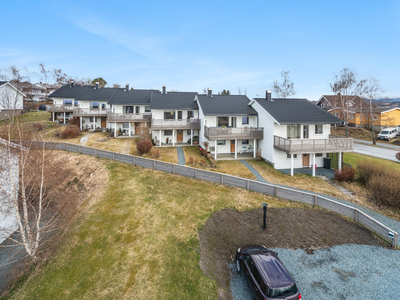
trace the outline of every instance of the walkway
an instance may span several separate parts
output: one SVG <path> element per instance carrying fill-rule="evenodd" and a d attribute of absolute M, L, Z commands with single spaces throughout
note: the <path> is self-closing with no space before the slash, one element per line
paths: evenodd
<path fill-rule="evenodd" d="M 258 171 L 253 168 L 249 163 L 243 160 L 239 160 L 242 164 L 246 166 L 256 177 L 258 181 L 265 183 L 267 183 L 267 181 L 260 175 Z"/>
<path fill-rule="evenodd" d="M 180 165 L 185 165 L 186 161 L 185 162 L 185 157 L 182 147 L 177 147 L 178 163 Z"/>
<path fill-rule="evenodd" d="M 85 135 L 80 139 L 80 143 L 82 144 L 86 144 L 86 141 L 87 143 L 89 137 L 95 133 L 90 133 Z"/>

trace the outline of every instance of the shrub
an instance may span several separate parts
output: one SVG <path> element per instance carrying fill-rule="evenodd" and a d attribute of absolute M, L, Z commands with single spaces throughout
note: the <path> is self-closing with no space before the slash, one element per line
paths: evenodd
<path fill-rule="evenodd" d="M 210 142 L 206 141 L 203 143 L 204 145 L 205 150 L 207 153 L 208 149 L 209 143 Z"/>
<path fill-rule="evenodd" d="M 152 153 L 152 157 L 157 158 L 161 157 L 160 156 L 159 150 L 158 149 L 154 149 L 150 152 Z"/>
<path fill-rule="evenodd" d="M 364 161 L 360 163 L 359 163 L 357 167 L 357 170 L 358 180 L 361 184 L 366 185 L 367 183 L 373 175 L 376 175 L 381 174 L 381 175 L 385 174 L 385 169 L 381 167 L 370 161 Z"/>
<path fill-rule="evenodd" d="M 32 125 L 34 130 L 37 131 L 45 130 L 44 129 L 45 127 L 41 124 L 39 123 L 35 123 Z"/>
<path fill-rule="evenodd" d="M 390 177 L 385 176 L 381 174 L 376 175 L 372 175 L 370 179 L 367 184 L 367 188 L 369 189 L 374 200 L 378 203 L 385 206 L 390 206 L 399 209 L 400 207 L 400 201 L 399 197 L 400 193 L 400 176 Z"/>
<path fill-rule="evenodd" d="M 396 160 L 397 158 L 400 162 L 400 152 L 396 153 L 395 158 L 396 156 Z"/>
<path fill-rule="evenodd" d="M 193 157 L 189 157 L 189 164 L 193 165 L 194 160 Z"/>
<path fill-rule="evenodd" d="M 198 143 L 199 139 L 199 137 L 197 136 L 193 136 L 193 142 L 194 144 Z M 189 144 L 191 144 L 191 138 L 189 138 L 187 142 Z"/>
<path fill-rule="evenodd" d="M 198 159 L 194 159 L 194 164 L 197 165 L 198 163 Z"/>
<path fill-rule="evenodd" d="M 63 131 L 60 133 L 60 137 L 63 138 L 75 138 L 79 136 L 80 135 L 80 131 L 79 128 L 75 125 L 69 125 L 71 126 L 67 126 L 67 128 Z"/>
<path fill-rule="evenodd" d="M 74 117 L 72 118 L 70 118 L 68 122 L 71 126 L 72 125 L 80 126 L 80 120 L 78 118 Z"/>
<path fill-rule="evenodd" d="M 200 152 L 202 156 L 207 157 L 207 151 L 205 149 L 201 149 Z"/>
<path fill-rule="evenodd" d="M 140 141 L 136 144 L 137 150 L 141 155 L 145 154 L 150 152 L 153 146 L 151 142 L 152 141 L 147 140 L 143 140 L 141 141 Z"/>
<path fill-rule="evenodd" d="M 355 170 L 350 167 L 346 166 L 340 170 L 336 170 L 335 173 L 335 180 L 339 181 L 340 182 L 347 181 L 351 181 L 354 179 L 355 175 Z"/>

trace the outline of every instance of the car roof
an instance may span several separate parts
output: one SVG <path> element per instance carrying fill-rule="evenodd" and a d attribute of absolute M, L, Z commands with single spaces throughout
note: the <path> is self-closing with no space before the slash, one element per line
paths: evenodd
<path fill-rule="evenodd" d="M 268 286 L 272 288 L 280 288 L 290 286 L 294 284 L 294 282 L 289 273 L 280 260 L 273 256 L 271 252 L 265 252 L 263 253 L 259 253 L 251 255 L 261 275 L 264 279 Z"/>

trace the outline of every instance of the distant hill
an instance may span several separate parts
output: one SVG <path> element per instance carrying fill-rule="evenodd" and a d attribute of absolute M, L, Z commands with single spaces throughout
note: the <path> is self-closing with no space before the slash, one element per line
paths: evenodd
<path fill-rule="evenodd" d="M 377 106 L 381 107 L 385 107 L 390 108 L 400 107 L 400 97 L 395 97 L 397 98 L 385 98 L 375 99 L 374 102 Z"/>

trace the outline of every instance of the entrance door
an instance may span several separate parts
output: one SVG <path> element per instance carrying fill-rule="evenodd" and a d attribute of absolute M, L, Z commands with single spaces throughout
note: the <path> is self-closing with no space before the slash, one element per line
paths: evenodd
<path fill-rule="evenodd" d="M 230 152 L 233 153 L 235 153 L 235 140 L 231 140 Z"/>
<path fill-rule="evenodd" d="M 309 154 L 303 154 L 303 167 L 309 167 Z"/>
<path fill-rule="evenodd" d="M 303 137 L 304 139 L 308 139 L 309 137 L 309 125 L 303 125 Z"/>
<path fill-rule="evenodd" d="M 178 144 L 179 142 L 183 142 L 183 130 L 177 130 L 177 140 Z"/>
<path fill-rule="evenodd" d="M 101 128 L 105 128 L 106 126 L 106 117 L 101 117 Z"/>

